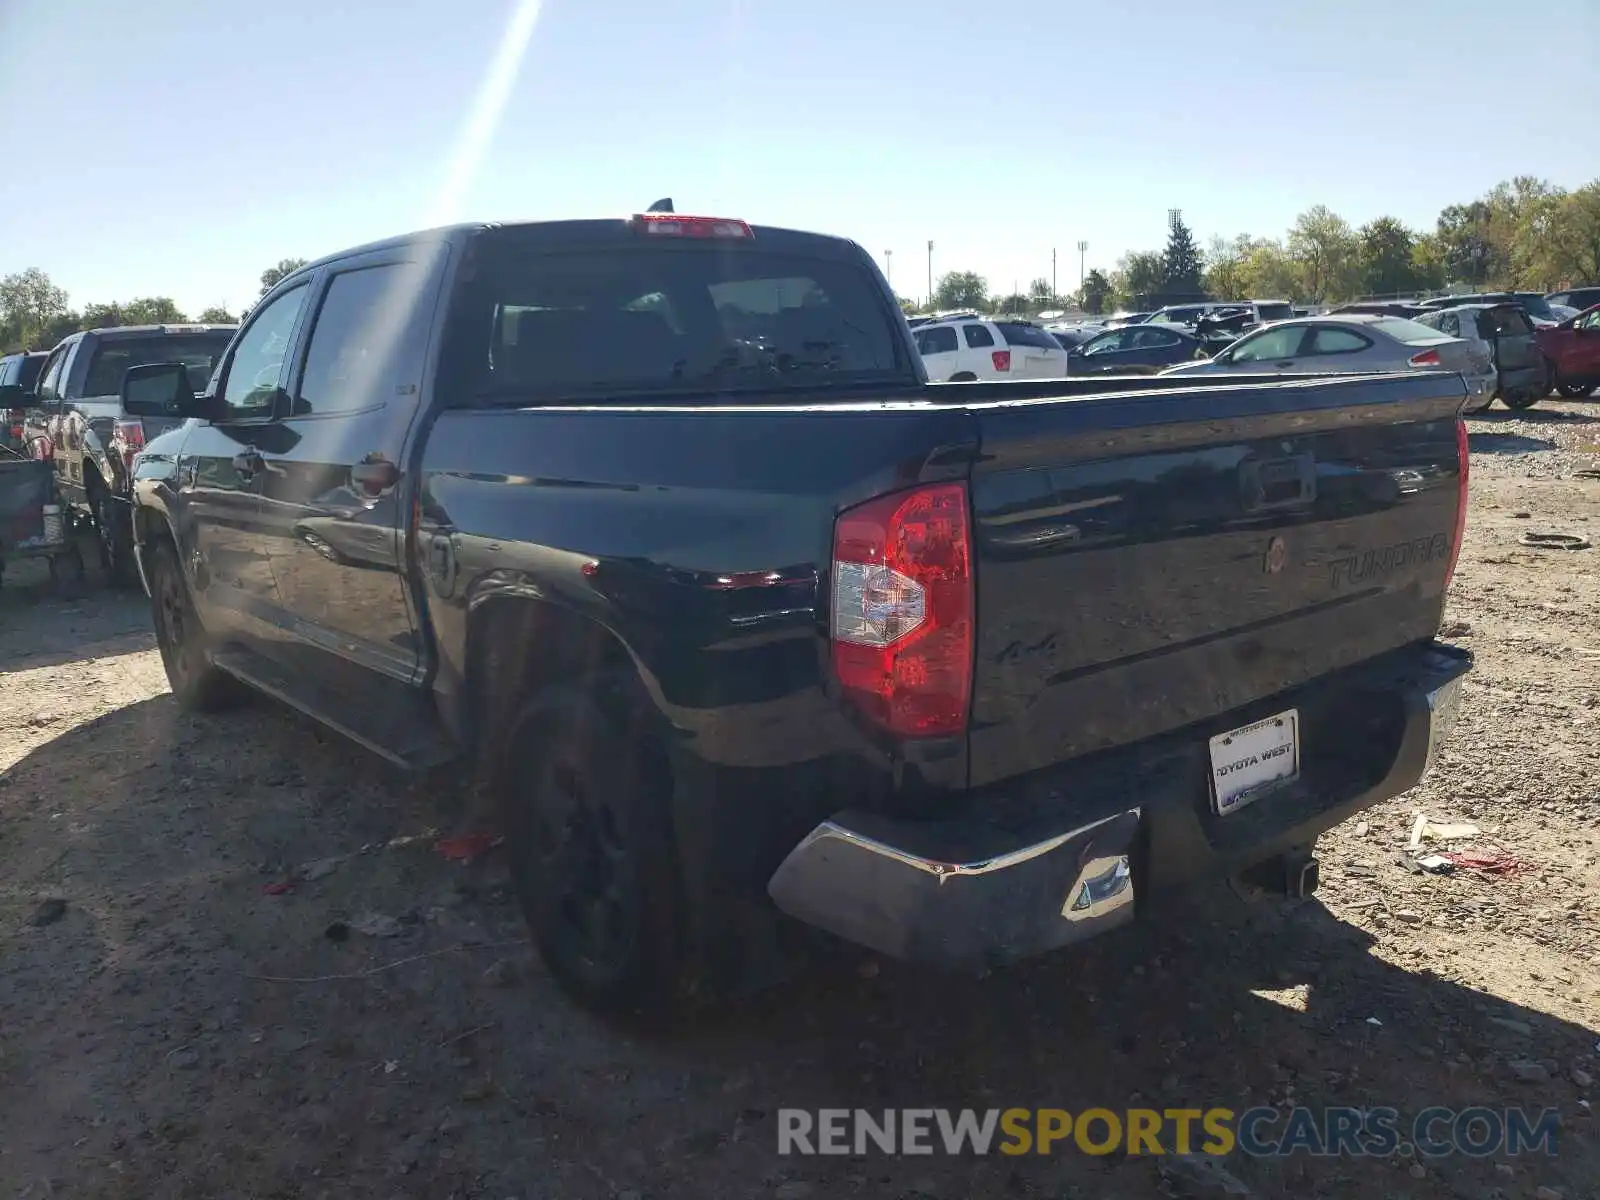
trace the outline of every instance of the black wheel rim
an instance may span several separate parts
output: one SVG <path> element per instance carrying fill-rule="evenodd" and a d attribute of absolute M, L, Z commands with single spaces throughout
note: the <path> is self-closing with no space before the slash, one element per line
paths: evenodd
<path fill-rule="evenodd" d="M 107 568 L 117 567 L 116 542 L 113 526 L 114 514 L 109 500 L 103 493 L 98 497 L 95 509 L 95 515 L 102 565 Z"/>
<path fill-rule="evenodd" d="M 155 616 L 163 659 L 174 685 L 187 680 L 192 672 L 194 622 L 182 581 L 169 566 L 157 570 L 154 591 Z"/>
<path fill-rule="evenodd" d="M 548 933 L 561 949 L 562 957 L 584 973 L 601 977 L 614 974 L 629 955 L 636 929 L 636 887 L 628 843 L 626 822 L 612 772 L 589 756 L 574 752 L 557 753 L 544 767 L 530 832 L 532 866 L 541 879 Z"/>

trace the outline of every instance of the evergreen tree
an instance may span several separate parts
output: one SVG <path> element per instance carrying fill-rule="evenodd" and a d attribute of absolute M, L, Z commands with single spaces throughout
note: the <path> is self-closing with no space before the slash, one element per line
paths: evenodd
<path fill-rule="evenodd" d="M 1178 212 L 1174 211 L 1170 218 L 1168 243 L 1162 259 L 1162 285 L 1165 292 L 1176 294 L 1203 294 L 1203 263 L 1200 249 L 1191 231 Z"/>

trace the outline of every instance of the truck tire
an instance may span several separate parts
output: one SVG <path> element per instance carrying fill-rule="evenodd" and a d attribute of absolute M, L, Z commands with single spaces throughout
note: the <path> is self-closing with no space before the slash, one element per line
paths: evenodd
<path fill-rule="evenodd" d="M 1591 394 L 1595 388 L 1595 384 L 1567 383 L 1558 383 L 1558 390 L 1561 396 L 1571 399 L 1577 399 L 1585 397 Z"/>
<path fill-rule="evenodd" d="M 113 498 L 104 484 L 97 481 L 90 484 L 88 491 L 99 549 L 101 565 L 110 584 L 114 586 L 126 586 L 132 578 L 132 541 L 131 512 Z"/>
<path fill-rule="evenodd" d="M 1541 398 L 1537 388 L 1518 392 L 1507 392 L 1502 394 L 1501 399 L 1506 408 L 1519 411 L 1528 409 L 1534 406 Z"/>
<path fill-rule="evenodd" d="M 187 584 L 172 544 L 164 540 L 153 543 L 147 568 L 154 624 L 162 660 L 172 693 L 181 707 L 196 712 L 216 711 L 230 706 L 244 694 L 242 685 L 210 662 L 209 639 L 196 613 Z"/>
<path fill-rule="evenodd" d="M 543 960 L 560 987 L 582 1005 L 608 1016 L 651 1020 L 669 1017 L 680 1007 L 685 911 L 670 818 L 670 775 L 659 740 L 647 726 L 636 680 L 627 672 L 602 673 L 591 687 L 550 684 L 524 697 L 503 732 L 493 760 L 492 787 L 502 812 L 514 885 Z"/>

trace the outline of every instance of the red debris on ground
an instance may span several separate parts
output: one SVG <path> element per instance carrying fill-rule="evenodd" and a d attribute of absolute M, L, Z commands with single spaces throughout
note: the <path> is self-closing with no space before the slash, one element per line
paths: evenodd
<path fill-rule="evenodd" d="M 1482 850 L 1450 851 L 1445 852 L 1440 855 L 1458 866 L 1490 874 L 1507 875 L 1514 874 L 1524 869 L 1528 865 L 1505 851 L 1492 849 Z"/>
<path fill-rule="evenodd" d="M 444 857 L 455 861 L 470 862 L 500 845 L 502 840 L 499 836 L 486 833 L 475 833 L 439 840 L 435 846 L 435 850 Z"/>
<path fill-rule="evenodd" d="M 262 894 L 274 896 L 286 894 L 293 890 L 293 883 L 286 881 L 279 881 L 264 885 L 262 888 Z"/>

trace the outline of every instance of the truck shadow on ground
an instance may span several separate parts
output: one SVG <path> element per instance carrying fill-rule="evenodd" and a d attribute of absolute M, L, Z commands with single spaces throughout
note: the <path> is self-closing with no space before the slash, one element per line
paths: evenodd
<path fill-rule="evenodd" d="M 1390 1106 L 1407 1122 L 1428 1106 L 1555 1107 L 1563 1117 L 1557 1158 L 1429 1160 L 1415 1179 L 1410 1157 L 1228 1159 L 1227 1168 L 1258 1195 L 1531 1195 L 1536 1184 L 1582 1193 L 1600 1167 L 1569 1067 L 1590 1059 L 1594 1031 L 1373 955 L 1370 937 L 1316 902 L 1245 905 L 1220 888 L 1200 892 L 1180 925 L 1137 927 L 1085 949 L 974 980 L 889 964 L 872 978 L 845 967 L 819 969 L 773 997 L 712 1015 L 670 1034 L 631 1034 L 576 1011 L 536 963 L 500 864 L 492 858 L 467 867 L 443 859 L 426 830 L 459 825 L 464 799 L 404 778 L 264 701 L 211 719 L 188 717 L 165 695 L 122 708 L 39 747 L 6 773 L 0 860 L 0 1010 L 9 1013 L 1 1115 L 11 1180 L 81 1196 L 337 1195 L 638 1196 L 1153 1196 L 1163 1194 L 1155 1158 L 1063 1150 L 1048 1157 L 779 1157 L 780 1108 L 1245 1108 L 1273 1104 Z M 36 929 L 27 918 L 49 896 L 66 901 L 65 916 Z"/>
<path fill-rule="evenodd" d="M 1536 407 L 1515 411 L 1498 408 L 1468 415 L 1469 420 L 1491 425 L 1508 422 L 1526 422 L 1535 424 L 1570 425 L 1579 425 L 1600 423 L 1600 410 L 1594 413 Z"/>
<path fill-rule="evenodd" d="M 1470 452 L 1515 455 L 1554 450 L 1558 446 L 1553 440 L 1510 433 L 1473 431 L 1469 433 Z"/>

